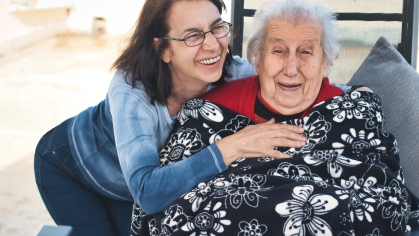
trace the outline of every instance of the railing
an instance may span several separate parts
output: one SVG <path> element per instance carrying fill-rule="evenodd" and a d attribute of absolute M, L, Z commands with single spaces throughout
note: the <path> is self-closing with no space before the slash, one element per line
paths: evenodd
<path fill-rule="evenodd" d="M 417 48 L 418 33 L 417 24 L 414 20 L 415 18 L 417 22 L 417 8 L 419 8 L 418 0 L 403 0 L 403 13 L 359 13 L 355 12 L 351 13 L 338 13 L 338 21 L 386 21 L 401 22 L 402 26 L 400 40 L 398 47 L 399 52 L 403 55 L 407 62 L 413 66 L 416 67 L 417 50 L 412 50 Z M 252 17 L 256 10 L 254 9 L 244 9 L 244 0 L 232 0 L 232 21 L 235 35 L 233 39 L 233 51 L 238 55 L 242 56 L 243 39 L 244 21 L 244 17 Z M 414 49 L 412 45 L 417 45 Z M 414 65 L 411 63 L 414 62 Z"/>

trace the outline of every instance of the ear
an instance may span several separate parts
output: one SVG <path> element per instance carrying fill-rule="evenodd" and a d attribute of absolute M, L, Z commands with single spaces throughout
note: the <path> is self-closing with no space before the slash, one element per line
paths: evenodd
<path fill-rule="evenodd" d="M 326 62 L 322 63 L 324 64 L 323 67 L 323 78 L 327 77 L 328 75 L 328 69 L 329 67 Z"/>
<path fill-rule="evenodd" d="M 170 49 L 168 48 L 163 51 L 162 55 L 160 55 L 161 59 L 166 63 L 169 63 L 171 61 L 170 56 L 171 56 Z M 155 51 L 157 51 L 157 49 L 161 43 L 161 39 L 157 38 L 154 38 L 153 41 L 153 46 Z"/>
<path fill-rule="evenodd" d="M 324 77 L 328 77 L 329 75 L 328 76 L 329 72 L 328 74 L 328 68 L 330 67 L 326 66 L 324 70 Z"/>
<path fill-rule="evenodd" d="M 254 61 L 254 66 L 257 74 L 259 75 L 260 73 L 261 62 L 258 60 L 260 59 Z"/>

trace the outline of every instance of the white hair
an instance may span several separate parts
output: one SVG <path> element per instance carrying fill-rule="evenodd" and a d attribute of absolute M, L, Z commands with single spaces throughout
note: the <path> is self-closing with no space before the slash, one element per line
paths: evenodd
<path fill-rule="evenodd" d="M 264 48 L 266 33 L 265 31 L 267 23 L 272 20 L 290 22 L 294 24 L 307 24 L 305 23 L 318 24 L 322 29 L 323 33 L 321 41 L 321 45 L 323 49 L 324 59 L 328 69 L 328 73 L 330 72 L 334 62 L 334 60 L 338 58 L 340 47 L 336 35 L 337 26 L 336 25 L 336 15 L 329 6 L 323 4 L 322 0 L 266 0 L 259 8 L 254 15 L 252 31 L 247 42 L 247 58 L 250 63 L 256 67 Z"/>

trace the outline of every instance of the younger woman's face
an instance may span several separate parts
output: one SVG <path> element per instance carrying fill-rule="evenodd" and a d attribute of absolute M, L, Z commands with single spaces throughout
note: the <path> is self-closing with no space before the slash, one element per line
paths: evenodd
<path fill-rule="evenodd" d="M 228 36 L 223 38 L 217 39 L 210 33 L 206 33 L 204 42 L 197 46 L 191 47 L 187 46 L 184 42 L 172 40 L 169 41 L 169 45 L 161 57 L 164 62 L 168 63 L 174 85 L 191 86 L 202 86 L 216 81 L 221 78 L 223 65 L 226 57 L 228 46 Z M 205 0 L 199 0 L 197 1 L 179 1 L 173 4 L 169 14 L 168 21 L 169 31 L 166 37 L 179 38 L 183 39 L 188 33 L 195 32 L 207 32 L 215 25 L 223 22 L 217 8 L 211 1 Z"/>

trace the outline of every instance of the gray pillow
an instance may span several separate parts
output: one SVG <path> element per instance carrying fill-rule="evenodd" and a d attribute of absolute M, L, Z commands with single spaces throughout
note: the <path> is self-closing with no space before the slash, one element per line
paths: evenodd
<path fill-rule="evenodd" d="M 405 182 L 409 189 L 417 196 L 419 196 L 419 74 L 408 64 L 400 53 L 384 37 L 380 37 L 369 54 L 349 82 L 348 85 L 366 85 L 370 88 L 381 98 L 383 111 L 385 116 L 385 129 L 392 133 L 396 137 L 400 151 L 400 159 L 401 165 L 404 171 Z"/>

